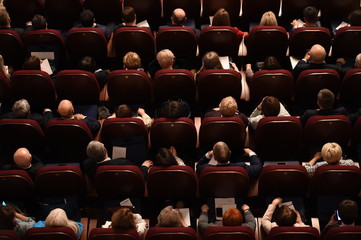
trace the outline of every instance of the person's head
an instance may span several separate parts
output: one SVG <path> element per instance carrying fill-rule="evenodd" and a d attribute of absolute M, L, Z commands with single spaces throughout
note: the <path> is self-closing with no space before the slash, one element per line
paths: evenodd
<path fill-rule="evenodd" d="M 328 164 L 333 165 L 337 165 L 341 159 L 342 157 L 342 149 L 339 144 L 338 144 L 334 142 L 330 142 L 323 145 L 321 152 L 321 155 L 322 157 Z"/>
<path fill-rule="evenodd" d="M 9 206 L 0 206 L 0 230 L 12 230 L 16 227 L 15 216 L 15 211 L 13 207 Z"/>
<path fill-rule="evenodd" d="M 91 10 L 87 9 L 83 10 L 80 14 L 80 22 L 83 27 L 93 27 L 95 21 L 94 14 Z"/>
<path fill-rule="evenodd" d="M 45 29 L 47 29 L 47 22 L 44 16 L 37 14 L 33 17 L 32 22 L 32 26 L 34 30 Z"/>
<path fill-rule="evenodd" d="M 81 58 L 78 64 L 78 68 L 81 70 L 84 70 L 93 73 L 97 70 L 96 68 L 96 64 L 95 59 L 89 56 L 85 56 Z"/>
<path fill-rule="evenodd" d="M 136 23 L 136 15 L 135 11 L 133 7 L 128 6 L 126 7 L 122 10 L 122 14 L 121 15 L 123 20 L 126 25 L 135 25 Z"/>
<path fill-rule="evenodd" d="M 212 26 L 231 26 L 230 19 L 228 12 L 223 8 L 221 8 L 214 14 L 212 22 Z"/>
<path fill-rule="evenodd" d="M 335 99 L 334 94 L 328 89 L 321 89 L 318 94 L 317 97 L 317 103 L 321 110 L 322 109 L 332 109 Z"/>
<path fill-rule="evenodd" d="M 357 68 L 361 68 L 361 53 L 357 55 L 355 59 L 355 67 Z"/>
<path fill-rule="evenodd" d="M 23 99 L 20 99 L 14 103 L 12 107 L 12 111 L 16 119 L 17 118 L 26 118 L 30 113 L 30 105 L 27 100 Z"/>
<path fill-rule="evenodd" d="M 260 22 L 260 26 L 277 26 L 278 24 L 275 14 L 271 11 L 268 11 L 263 14 Z"/>
<path fill-rule="evenodd" d="M 116 111 L 116 117 L 119 118 L 129 118 L 133 116 L 131 108 L 127 105 L 125 104 L 121 104 L 123 105 L 119 105 Z"/>
<path fill-rule="evenodd" d="M 230 96 L 222 99 L 219 105 L 220 111 L 223 117 L 231 117 L 235 115 L 237 111 L 238 108 L 236 100 L 232 97 Z"/>
<path fill-rule="evenodd" d="M 318 12 L 317 8 L 316 8 L 312 6 L 307 6 L 303 11 L 303 17 L 306 24 L 307 25 L 313 25 L 317 24 L 318 18 Z"/>
<path fill-rule="evenodd" d="M 158 152 L 155 157 L 155 160 L 154 165 L 159 166 L 165 166 L 178 165 L 178 164 L 174 156 L 170 151 L 169 149 L 165 148 L 160 148 Z"/>
<path fill-rule="evenodd" d="M 241 226 L 243 222 L 243 216 L 241 212 L 238 209 L 234 208 L 230 208 L 223 214 L 222 221 L 223 226 Z"/>
<path fill-rule="evenodd" d="M 136 70 L 140 68 L 141 64 L 141 60 L 138 54 L 134 52 L 129 52 L 124 55 L 123 60 L 124 69 L 131 70 Z"/>
<path fill-rule="evenodd" d="M 175 58 L 174 54 L 168 49 L 164 49 L 159 52 L 158 53 L 156 57 L 157 60 L 162 69 L 172 69 Z"/>
<path fill-rule="evenodd" d="M 204 70 L 213 69 L 223 69 L 222 65 L 220 61 L 219 56 L 216 52 L 212 51 L 206 53 L 203 58 L 203 66 Z"/>
<path fill-rule="evenodd" d="M 41 70 L 41 61 L 39 57 L 35 56 L 31 56 L 29 57 L 25 60 L 25 61 L 23 65 L 23 70 Z"/>
<path fill-rule="evenodd" d="M 134 215 L 130 210 L 129 208 L 120 208 L 120 209 L 114 212 L 111 218 L 112 224 L 111 222 L 111 226 L 112 228 L 116 228 L 131 229 L 136 228 L 135 220 L 135 216 Z"/>
<path fill-rule="evenodd" d="M 291 227 L 296 223 L 297 215 L 295 211 L 287 206 L 281 206 L 281 207 L 276 215 L 275 220 L 278 226 L 283 227 Z"/>
<path fill-rule="evenodd" d="M 31 167 L 32 160 L 32 156 L 28 150 L 29 149 L 24 148 L 20 148 L 14 153 L 13 158 L 14 162 L 18 168 L 26 169 L 30 167 Z"/>
<path fill-rule="evenodd" d="M 352 26 L 361 26 L 361 10 L 359 9 L 352 11 L 349 15 L 348 20 L 349 18 L 349 24 Z"/>
<path fill-rule="evenodd" d="M 10 21 L 11 23 L 10 17 L 8 13 L 5 9 L 1 9 L 0 12 L 0 27 L 10 27 Z"/>
<path fill-rule="evenodd" d="M 277 98 L 270 96 L 263 98 L 263 100 L 261 106 L 262 107 L 262 111 L 263 115 L 267 117 L 274 116 L 278 116 L 280 111 L 280 104 Z"/>
<path fill-rule="evenodd" d="M 105 149 L 104 144 L 98 141 L 91 141 L 88 145 L 86 150 L 87 156 L 91 159 L 96 162 L 100 162 L 106 159 L 108 156 L 106 148 Z"/>
<path fill-rule="evenodd" d="M 57 111 L 60 116 L 66 119 L 69 119 L 73 117 L 74 112 L 74 108 L 72 102 L 68 100 L 63 100 L 59 103 Z"/>
<path fill-rule="evenodd" d="M 263 68 L 261 69 L 266 70 L 275 70 L 280 69 L 282 68 L 279 62 L 276 57 L 272 56 L 269 56 L 265 58 L 263 66 Z"/>
<path fill-rule="evenodd" d="M 358 215 L 358 206 L 356 202 L 351 200 L 344 200 L 340 202 L 338 208 L 339 217 L 340 217 L 342 222 L 345 224 L 349 225 L 354 224 L 355 221 Z"/>
<path fill-rule="evenodd" d="M 186 14 L 184 10 L 180 8 L 176 8 L 173 12 L 171 18 L 172 24 L 177 25 L 183 25 L 186 19 Z"/>
<path fill-rule="evenodd" d="M 325 48 L 318 44 L 316 44 L 312 46 L 309 53 L 311 58 L 311 62 L 314 63 L 319 64 L 324 63 L 326 57 L 326 53 Z"/>
<path fill-rule="evenodd" d="M 167 206 L 161 211 L 158 217 L 158 222 L 157 226 L 160 227 L 181 227 L 181 221 L 179 212 L 171 206 Z"/>
<path fill-rule="evenodd" d="M 179 101 L 171 100 L 173 101 L 169 101 L 166 105 L 165 103 L 162 108 L 162 113 L 163 117 L 168 118 L 177 118 L 182 117 L 183 113 L 183 109 L 182 105 Z"/>
<path fill-rule="evenodd" d="M 214 159 L 218 162 L 222 164 L 222 163 L 226 163 L 229 161 L 231 154 L 231 152 L 228 146 L 225 142 L 217 142 L 213 147 L 213 153 Z"/>
<path fill-rule="evenodd" d="M 54 208 L 49 214 L 45 220 L 45 227 L 69 227 L 76 233 L 80 230 L 78 224 L 73 221 L 68 219 L 66 212 L 63 209 L 59 208 Z"/>

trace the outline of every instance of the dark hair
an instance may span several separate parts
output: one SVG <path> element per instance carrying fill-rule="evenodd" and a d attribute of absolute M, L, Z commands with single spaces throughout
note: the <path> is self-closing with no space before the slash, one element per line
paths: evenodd
<path fill-rule="evenodd" d="M 223 8 L 220 8 L 214 15 L 211 26 L 231 26 L 230 19 L 228 12 Z"/>
<path fill-rule="evenodd" d="M 0 206 L 0 229 L 3 230 L 12 230 L 14 229 L 16 225 L 15 218 L 15 211 L 13 207 L 11 206 Z"/>
<path fill-rule="evenodd" d="M 155 157 L 154 165 L 157 166 L 167 166 L 178 165 L 178 163 L 172 153 L 166 148 L 160 148 L 158 152 Z"/>
<path fill-rule="evenodd" d="M 206 53 L 203 58 L 203 66 L 204 70 L 213 69 L 223 69 L 223 67 L 220 61 L 219 56 L 216 52 L 212 51 Z"/>
<path fill-rule="evenodd" d="M 263 68 L 261 69 L 268 70 L 275 70 L 280 69 L 282 68 L 279 62 L 276 57 L 272 56 L 269 56 L 265 58 Z"/>
<path fill-rule="evenodd" d="M 96 70 L 96 63 L 93 57 L 85 56 L 79 61 L 78 65 L 79 69 L 94 73 Z"/>
<path fill-rule="evenodd" d="M 316 8 L 312 6 L 310 6 L 306 7 L 303 11 L 303 16 L 305 21 L 309 23 L 316 23 L 318 20 L 318 12 L 317 8 Z"/>
<path fill-rule="evenodd" d="M 45 29 L 46 29 L 47 25 L 47 23 L 45 17 L 41 15 L 38 14 L 34 16 L 32 20 L 32 26 L 34 30 Z"/>
<path fill-rule="evenodd" d="M 83 27 L 92 27 L 94 23 L 94 14 L 91 10 L 87 9 L 83 10 L 80 14 L 80 23 L 81 23 Z"/>
<path fill-rule="evenodd" d="M 119 118 L 128 118 L 132 117 L 132 112 L 131 108 L 127 105 L 125 104 L 121 104 L 123 105 L 119 105 L 116 111 L 116 117 Z"/>
<path fill-rule="evenodd" d="M 183 116 L 183 109 L 182 105 L 179 101 L 171 100 L 173 101 L 166 102 L 162 107 L 162 117 L 169 118 L 178 118 Z"/>
<path fill-rule="evenodd" d="M 262 102 L 262 111 L 263 115 L 267 117 L 270 116 L 278 116 L 280 111 L 280 104 L 277 98 L 270 96 L 268 97 L 266 97 Z"/>
<path fill-rule="evenodd" d="M 297 215 L 295 211 L 287 206 L 281 206 L 277 213 L 275 217 L 275 222 L 276 222 L 278 226 L 283 226 L 285 227 L 292 226 L 296 223 L 297 217 Z"/>
<path fill-rule="evenodd" d="M 347 225 L 354 223 L 358 215 L 358 206 L 356 202 L 351 200 L 344 200 L 340 202 L 338 207 L 339 215 L 341 219 L 341 221 L 345 224 L 349 224 Z"/>
<path fill-rule="evenodd" d="M 128 6 L 124 8 L 121 15 L 124 22 L 126 23 L 130 23 L 134 21 L 136 16 L 134 8 Z"/>
<path fill-rule="evenodd" d="M 318 94 L 317 97 L 317 101 L 319 106 L 324 109 L 329 109 L 333 108 L 334 100 L 334 94 L 328 89 L 321 89 Z"/>
<path fill-rule="evenodd" d="M 349 18 L 349 24 L 352 26 L 361 26 L 361 10 L 359 9 L 352 11 L 349 15 L 348 20 Z"/>
<path fill-rule="evenodd" d="M 221 163 L 225 163 L 228 161 L 229 161 L 231 154 L 230 150 L 227 144 L 223 142 L 218 142 L 214 145 L 213 149 L 213 153 L 215 160 Z"/>
<path fill-rule="evenodd" d="M 23 70 L 41 70 L 41 61 L 39 57 L 35 56 L 31 56 L 29 57 L 25 60 L 25 61 L 23 65 Z"/>

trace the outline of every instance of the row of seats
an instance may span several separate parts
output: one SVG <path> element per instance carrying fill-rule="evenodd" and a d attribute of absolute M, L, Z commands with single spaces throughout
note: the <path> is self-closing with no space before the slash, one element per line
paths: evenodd
<path fill-rule="evenodd" d="M 268 11 L 272 11 L 280 17 L 284 18 L 287 23 L 296 18 L 302 18 L 302 12 L 305 7 L 310 6 L 314 6 L 321 10 L 321 17 L 327 19 L 345 20 L 350 12 L 360 8 L 360 2 L 357 0 L 344 1 L 340 0 L 326 0 L 322 1 L 312 0 L 292 0 L 283 2 L 279 0 L 266 1 L 260 0 L 245 0 L 241 1 L 237 0 L 225 0 L 221 1 L 213 0 L 205 0 L 201 1 L 197 0 L 178 1 L 172 0 L 144 0 L 140 1 L 132 0 L 110 0 L 105 4 L 100 0 L 85 0 L 84 2 L 79 0 L 66 0 L 61 1 L 51 0 L 29 0 L 25 1 L 19 0 L 4 0 L 4 5 L 10 13 L 14 26 L 21 27 L 37 13 L 45 14 L 48 18 L 49 27 L 62 29 L 70 26 L 79 19 L 79 15 L 83 8 L 87 8 L 93 11 L 98 22 L 103 24 L 120 21 L 121 11 L 124 6 L 131 6 L 135 8 L 139 20 L 147 19 L 152 23 L 159 25 L 162 17 L 165 21 L 170 21 L 171 15 L 174 9 L 180 7 L 186 11 L 188 18 L 194 19 L 198 22 L 201 17 L 203 21 L 207 21 L 208 16 L 213 16 L 216 11 L 220 8 L 225 8 L 229 13 L 234 25 L 239 21 L 240 16 L 242 21 L 249 21 L 258 22 L 264 12 Z"/>

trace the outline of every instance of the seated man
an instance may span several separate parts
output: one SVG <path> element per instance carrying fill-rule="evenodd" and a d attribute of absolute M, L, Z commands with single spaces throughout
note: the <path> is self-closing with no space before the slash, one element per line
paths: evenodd
<path fill-rule="evenodd" d="M 335 99 L 334 95 L 330 90 L 326 89 L 321 89 L 318 94 L 317 97 L 317 104 L 319 107 L 319 109 L 312 109 L 306 110 L 302 116 L 300 118 L 302 125 L 305 125 L 308 119 L 313 116 L 326 115 L 343 115 L 348 116 L 347 110 L 344 107 L 334 108 L 334 103 Z"/>
<path fill-rule="evenodd" d="M 200 174 L 204 168 L 215 165 L 210 165 L 209 162 L 213 156 L 218 165 L 215 166 L 239 166 L 244 168 L 247 170 L 248 174 L 252 179 L 258 176 L 262 168 L 262 165 L 256 153 L 251 150 L 247 148 L 244 149 L 245 155 L 249 155 L 250 166 L 244 163 L 245 162 L 240 162 L 232 163 L 229 161 L 231 156 L 231 152 L 227 144 L 223 142 L 218 142 L 213 146 L 213 150 L 206 153 L 199 161 L 197 167 L 197 173 Z"/>
<path fill-rule="evenodd" d="M 358 206 L 356 202 L 351 200 L 344 200 L 339 203 L 339 204 L 337 212 L 338 212 L 338 216 L 337 217 L 335 212 L 330 219 L 328 223 L 322 232 L 322 235 L 325 235 L 329 229 L 336 227 L 343 226 L 355 226 L 355 222 L 358 215 Z"/>
<path fill-rule="evenodd" d="M 3 166 L 3 170 L 18 169 L 25 170 L 30 176 L 33 179 L 35 179 L 35 176 L 38 169 L 44 166 L 44 165 L 40 159 L 34 155 L 30 154 L 29 150 L 25 148 L 20 148 L 14 153 L 13 158 L 14 164 L 7 164 Z"/>
<path fill-rule="evenodd" d="M 304 23 L 302 27 L 319 27 L 318 22 L 318 9 L 312 6 L 307 6 L 303 11 L 303 17 Z M 291 23 L 292 28 L 290 31 L 290 35 L 292 34 L 295 28 L 299 27 L 299 23 L 298 20 L 294 19 Z"/>
<path fill-rule="evenodd" d="M 272 222 L 272 217 L 278 205 L 282 203 L 282 198 L 275 198 L 271 204 L 269 204 L 267 209 L 263 217 L 262 218 L 261 223 L 264 230 L 268 235 L 272 228 L 280 226 L 281 227 L 307 227 L 309 226 L 304 224 L 298 211 L 291 208 L 287 206 L 284 206 L 280 207 L 279 211 L 276 217 L 275 218 L 275 222 Z"/>
<path fill-rule="evenodd" d="M 347 160 L 342 159 L 342 148 L 337 143 L 333 142 L 331 143 L 327 143 L 323 145 L 321 152 L 319 152 L 315 153 L 313 158 L 307 163 L 304 165 L 307 171 L 310 176 L 313 176 L 314 173 L 319 166 L 328 165 L 354 166 L 355 165 L 354 161 L 350 159 L 345 159 Z M 321 159 L 322 157 L 324 161 L 318 162 L 317 161 Z"/>
<path fill-rule="evenodd" d="M 97 23 L 96 22 L 94 15 L 94 14 L 91 10 L 87 9 L 84 9 L 80 14 L 80 24 L 74 26 L 77 28 L 84 27 L 92 27 L 100 29 L 108 40 L 110 36 L 112 31 L 112 30 L 105 26 Z"/>
<path fill-rule="evenodd" d="M 229 96 L 222 99 L 219 105 L 219 108 L 215 108 L 205 113 L 204 118 L 209 117 L 238 117 L 242 119 L 246 127 L 247 125 L 248 127 L 248 119 L 244 114 L 239 112 L 238 110 L 238 106 L 236 101 L 233 97 Z"/>
<path fill-rule="evenodd" d="M 87 155 L 90 159 L 86 159 L 82 164 L 82 167 L 85 174 L 92 180 L 94 180 L 95 175 L 96 171 L 99 166 L 110 165 L 135 165 L 135 163 L 127 159 L 120 159 L 122 158 L 115 159 L 111 159 L 108 157 L 108 153 L 106 147 L 105 149 L 104 144 L 98 141 L 92 141 L 88 144 L 87 151 Z M 142 166 L 140 166 L 142 172 L 145 178 L 147 176 L 148 170 L 153 164 L 151 160 L 147 160 L 143 162 Z"/>
<path fill-rule="evenodd" d="M 82 70 L 90 72 L 94 74 L 96 78 L 100 89 L 102 89 L 105 85 L 107 81 L 109 73 L 108 71 L 105 71 L 100 68 L 97 68 L 97 66 L 96 62 L 94 58 L 87 56 L 83 56 L 85 57 L 82 57 L 78 64 L 78 68 Z"/>

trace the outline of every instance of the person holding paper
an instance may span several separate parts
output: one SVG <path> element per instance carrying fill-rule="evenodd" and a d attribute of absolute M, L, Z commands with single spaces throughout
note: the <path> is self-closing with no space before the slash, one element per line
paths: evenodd
<path fill-rule="evenodd" d="M 144 220 L 140 214 L 135 214 L 131 212 L 129 208 L 121 208 L 114 212 L 111 218 L 111 223 L 109 227 L 113 228 L 130 229 L 136 228 L 137 232 L 142 239 L 147 228 L 145 220 Z"/>
<path fill-rule="evenodd" d="M 231 152 L 229 146 L 224 142 L 217 142 L 213 147 L 213 149 L 205 154 L 199 161 L 197 165 L 197 173 L 200 174 L 204 168 L 208 167 L 217 166 L 239 166 L 244 168 L 247 170 L 248 174 L 252 179 L 258 176 L 262 168 L 262 164 L 259 159 L 255 152 L 248 148 L 244 148 L 245 155 L 249 156 L 250 165 L 248 165 L 244 162 L 240 162 L 232 163 L 230 162 Z M 211 164 L 213 159 L 216 164 Z"/>
<path fill-rule="evenodd" d="M 249 227 L 254 231 L 256 227 L 256 222 L 254 217 L 251 211 L 249 206 L 245 204 L 242 205 L 241 209 L 243 213 L 243 215 L 240 210 L 239 210 L 235 208 L 231 208 L 229 209 L 223 214 L 222 221 L 217 221 L 213 223 L 209 223 L 208 214 L 209 209 L 208 205 L 204 204 L 201 208 L 201 213 L 199 219 L 198 225 L 198 229 L 201 234 L 203 234 L 209 226 L 247 226 Z"/>
<path fill-rule="evenodd" d="M 169 149 L 165 148 L 160 148 L 158 152 L 155 156 L 154 166 L 170 166 L 174 165 L 185 166 L 185 164 L 183 160 L 177 156 L 177 152 L 175 148 L 172 145 Z"/>
<path fill-rule="evenodd" d="M 167 206 L 161 211 L 157 219 L 158 220 L 157 227 L 188 227 L 187 223 L 185 221 L 182 216 L 182 215 L 178 209 L 175 209 L 171 206 Z"/>
<path fill-rule="evenodd" d="M 271 202 L 273 203 L 269 204 L 267 209 L 261 221 L 261 224 L 264 230 L 268 235 L 271 230 L 271 229 L 275 227 L 282 226 L 286 227 L 287 226 L 292 227 L 290 226 L 299 227 L 307 227 L 309 226 L 304 224 L 298 211 L 293 209 L 288 206 L 285 205 L 280 207 L 278 211 L 279 211 L 275 219 L 275 222 L 270 222 L 272 221 L 272 217 L 277 207 L 282 203 L 283 199 L 281 198 L 276 198 Z"/>
<path fill-rule="evenodd" d="M 295 28 L 302 27 L 319 27 L 318 22 L 318 9 L 312 6 L 307 6 L 303 11 L 303 16 L 304 22 L 303 22 L 299 19 L 294 19 L 291 23 L 292 28 L 291 28 L 290 32 L 290 36 L 292 34 Z"/>

